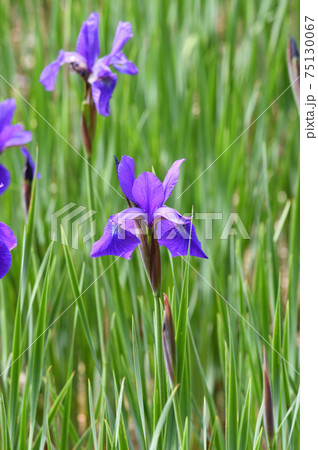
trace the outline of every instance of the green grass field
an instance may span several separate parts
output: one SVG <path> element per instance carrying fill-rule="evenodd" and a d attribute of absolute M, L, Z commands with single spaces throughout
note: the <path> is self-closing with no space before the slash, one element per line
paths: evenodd
<path fill-rule="evenodd" d="M 38 168 L 42 176 L 34 187 L 34 200 L 26 226 L 22 198 L 23 159 L 18 148 L 6 150 L 0 160 L 11 171 L 12 185 L 0 199 L 0 220 L 12 227 L 19 244 L 12 252 L 12 268 L 0 284 L 0 449 L 128 448 L 133 449 L 268 449 L 263 420 L 263 346 L 266 350 L 273 401 L 275 449 L 299 449 L 299 119 L 291 88 L 272 104 L 290 84 L 286 60 L 286 45 L 290 34 L 299 42 L 299 2 L 279 0 L 242 1 L 196 0 L 75 1 L 3 0 L 0 5 L 1 23 L 0 101 L 13 96 L 18 103 L 15 118 L 34 134 L 28 147 L 34 156 L 38 153 Z M 93 260 L 90 256 L 92 243 L 102 235 L 108 216 L 125 208 L 125 202 L 109 185 L 120 191 L 113 156 L 133 155 L 138 173 L 154 170 L 161 181 L 174 160 L 185 158 L 178 183 L 168 204 L 183 213 L 222 213 L 222 220 L 213 220 L 213 239 L 207 239 L 204 220 L 193 220 L 208 260 L 188 257 L 172 259 L 162 247 L 162 288 L 169 298 L 176 331 L 178 390 L 171 391 L 166 373 L 158 389 L 153 295 L 137 251 L 129 261 L 108 256 Z M 109 118 L 99 116 L 91 169 L 80 156 L 87 158 L 81 144 L 80 121 L 83 86 L 81 79 L 65 66 L 60 70 L 54 92 L 46 92 L 39 80 L 42 69 L 57 57 L 59 49 L 74 50 L 81 24 L 93 10 L 99 13 L 101 56 L 109 52 L 118 21 L 130 21 L 135 37 L 125 45 L 125 54 L 136 63 L 140 73 L 134 77 L 119 74 Z M 70 203 L 96 210 L 96 236 L 84 243 L 80 235 L 77 249 L 62 245 L 62 235 L 52 242 L 52 214 Z M 251 239 L 242 239 L 241 233 L 220 239 L 230 213 L 238 214 Z M 87 183 L 90 171 L 93 201 L 91 205 Z M 70 241 L 71 227 L 64 224 L 64 230 Z M 178 425 L 174 414 L 178 409 L 181 417 Z"/>

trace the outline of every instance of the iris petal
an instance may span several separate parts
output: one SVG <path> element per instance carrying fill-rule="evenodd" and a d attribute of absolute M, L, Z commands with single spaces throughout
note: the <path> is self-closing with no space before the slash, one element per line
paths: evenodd
<path fill-rule="evenodd" d="M 0 135 L 0 152 L 9 147 L 16 146 L 20 146 L 29 143 L 32 139 L 32 132 L 24 130 L 22 125 L 18 124 L 13 125 L 9 125 L 5 126 Z"/>
<path fill-rule="evenodd" d="M 9 226 L 1 222 L 0 223 L 0 279 L 6 275 L 10 268 L 12 259 L 10 251 L 14 248 L 17 244 L 16 238 L 13 233 Z"/>
<path fill-rule="evenodd" d="M 3 241 L 0 240 L 0 279 L 4 277 L 6 275 L 9 270 L 11 266 L 12 257 L 10 252 L 8 248 Z"/>
<path fill-rule="evenodd" d="M 135 164 L 133 158 L 128 156 L 124 155 L 121 160 L 118 166 L 118 177 L 120 186 L 124 194 L 127 198 L 133 202 L 135 202 L 134 198 L 132 194 L 132 189 L 135 179 Z"/>
<path fill-rule="evenodd" d="M 91 257 L 96 257 L 108 255 L 120 256 L 126 259 L 130 259 L 131 255 L 134 250 L 140 243 L 139 239 L 132 233 L 128 231 L 123 229 L 114 222 L 109 220 L 104 230 L 104 234 L 98 241 L 94 243 L 91 253 Z"/>
<path fill-rule="evenodd" d="M 26 147 L 22 147 L 21 149 L 21 153 L 25 156 L 26 160 L 26 165 L 27 163 L 30 167 L 32 172 L 32 179 L 34 178 L 35 168 L 35 164 L 33 159 L 30 153 Z M 37 176 L 38 179 L 42 177 L 38 171 Z"/>
<path fill-rule="evenodd" d="M 6 125 L 10 125 L 12 121 L 14 114 L 16 106 L 16 104 L 15 99 L 11 98 L 13 99 L 8 99 L 0 103 L 0 130 L 2 130 Z"/>
<path fill-rule="evenodd" d="M 201 244 L 197 237 L 194 225 L 189 222 L 183 225 L 176 225 L 169 221 L 164 220 L 158 223 L 156 232 L 158 240 L 160 246 L 166 246 L 171 253 L 173 257 L 181 256 L 185 256 L 189 253 L 192 256 L 204 258 L 208 258 L 201 248 Z"/>
<path fill-rule="evenodd" d="M 112 55 L 114 55 L 121 51 L 126 43 L 133 37 L 131 24 L 128 22 L 124 22 L 120 21 L 117 27 L 115 37 L 113 43 L 111 54 Z"/>
<path fill-rule="evenodd" d="M 13 232 L 9 226 L 2 222 L 0 222 L 0 240 L 5 243 L 5 244 L 11 252 L 11 250 L 17 245 L 17 241 L 15 236 Z"/>
<path fill-rule="evenodd" d="M 128 60 L 126 56 L 122 52 L 118 52 L 118 53 L 110 58 L 110 63 L 108 64 L 112 64 L 116 70 L 120 71 L 119 72 L 124 74 L 135 75 L 138 73 L 138 69 L 132 61 Z"/>
<path fill-rule="evenodd" d="M 1 195 L 5 192 L 8 187 L 10 183 L 10 173 L 4 166 L 0 164 L 0 195 Z"/>
<path fill-rule="evenodd" d="M 104 67 L 103 70 L 99 70 L 94 76 L 91 82 L 93 99 L 98 113 L 104 116 L 110 116 L 110 111 L 109 102 L 111 98 L 117 82 L 117 75 L 112 73 L 108 67 Z"/>
<path fill-rule="evenodd" d="M 155 211 L 154 216 L 154 220 L 156 221 L 157 220 L 164 219 L 168 220 L 176 225 L 182 225 L 187 223 L 191 221 L 191 217 L 186 217 L 182 216 L 179 212 L 172 208 L 166 206 L 162 206 Z"/>
<path fill-rule="evenodd" d="M 186 159 L 181 159 L 176 161 L 175 161 L 171 167 L 168 171 L 166 176 L 163 182 L 164 192 L 164 201 L 168 200 L 167 199 L 171 194 L 178 180 L 181 165 L 185 160 Z"/>
<path fill-rule="evenodd" d="M 79 53 L 75 52 L 65 52 L 61 49 L 57 59 L 44 68 L 42 72 L 40 77 L 40 81 L 47 91 L 53 91 L 55 86 L 57 74 L 61 66 L 66 63 L 71 64 L 76 64 L 82 66 L 83 70 L 87 70 L 87 62 L 84 56 Z"/>
<path fill-rule="evenodd" d="M 142 219 L 144 221 L 148 220 L 147 219 L 147 215 L 141 208 L 137 208 L 131 207 L 133 208 L 128 208 L 114 215 L 110 216 L 110 220 L 121 226 L 125 224 L 126 222 L 138 219 Z"/>
<path fill-rule="evenodd" d="M 44 86 L 47 91 L 53 91 L 56 81 L 56 77 L 58 72 L 60 68 L 64 63 L 64 51 L 60 50 L 59 54 L 57 59 L 45 67 L 42 72 L 40 76 L 40 83 Z"/>
<path fill-rule="evenodd" d="M 144 172 L 138 176 L 134 183 L 132 190 L 132 194 L 136 202 L 148 215 L 148 224 L 151 225 L 153 220 L 153 215 L 156 209 L 163 205 L 164 197 L 164 191 L 163 186 L 160 180 L 151 172 Z"/>
<path fill-rule="evenodd" d="M 78 36 L 76 48 L 76 52 L 83 56 L 87 63 L 89 71 L 92 68 L 100 53 L 99 40 L 98 31 L 99 21 L 99 17 L 98 13 L 94 12 L 90 14 L 90 15 L 87 21 L 83 22 L 80 32 Z"/>

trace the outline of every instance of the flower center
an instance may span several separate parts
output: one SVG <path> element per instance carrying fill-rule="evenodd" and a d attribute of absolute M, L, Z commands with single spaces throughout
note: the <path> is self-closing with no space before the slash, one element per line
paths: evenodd
<path fill-rule="evenodd" d="M 87 65 L 83 62 L 75 62 L 75 61 L 70 64 L 70 66 L 71 70 L 75 71 L 77 73 L 85 80 L 87 80 L 89 75 L 89 73 Z"/>

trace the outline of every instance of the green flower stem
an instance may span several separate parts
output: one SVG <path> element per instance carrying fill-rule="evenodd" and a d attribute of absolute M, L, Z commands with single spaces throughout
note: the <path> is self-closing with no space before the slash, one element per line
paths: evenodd
<path fill-rule="evenodd" d="M 155 404 L 154 411 L 154 426 L 156 426 L 160 416 L 165 403 L 164 376 L 164 367 L 163 352 L 161 335 L 162 333 L 161 308 L 160 303 L 160 296 L 154 296 L 155 312 L 155 336 L 156 360 L 155 385 L 154 400 Z"/>
<path fill-rule="evenodd" d="M 166 388 L 165 382 L 164 363 L 164 359 L 162 343 L 162 331 L 161 308 L 161 301 L 159 296 L 154 296 L 155 310 L 155 318 L 156 328 L 155 332 L 156 346 L 156 363 L 155 386 L 155 409 L 154 407 L 155 413 L 154 419 L 156 424 L 159 418 L 166 401 L 166 394 L 165 396 Z M 180 446 L 182 444 L 183 430 L 180 408 L 177 395 L 175 395 L 173 401 L 178 437 Z M 159 389 L 157 403 L 156 401 L 156 389 Z M 175 386 L 170 386 L 173 388 Z"/>
<path fill-rule="evenodd" d="M 156 346 L 156 353 L 157 351 L 156 357 L 157 365 L 156 365 L 158 373 L 159 386 L 159 390 L 160 406 L 162 408 L 164 404 L 164 396 L 162 395 L 164 390 L 164 378 L 163 355 L 163 351 L 161 338 L 162 328 L 161 313 L 160 300 L 160 296 L 154 296 L 155 310 L 156 334 L 155 332 Z"/>
<path fill-rule="evenodd" d="M 183 436 L 183 428 L 181 416 L 180 407 L 178 399 L 178 395 L 179 393 L 177 392 L 173 399 L 173 401 L 175 416 L 177 428 L 178 437 L 179 441 L 179 445 L 181 448 Z M 174 388 L 173 386 L 172 389 Z"/>

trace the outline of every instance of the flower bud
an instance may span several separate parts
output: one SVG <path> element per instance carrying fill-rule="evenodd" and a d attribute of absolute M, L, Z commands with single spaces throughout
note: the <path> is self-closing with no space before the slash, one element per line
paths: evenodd
<path fill-rule="evenodd" d="M 120 162 L 116 156 L 114 155 L 115 166 L 117 175 L 118 177 L 118 167 L 120 163 Z"/>
<path fill-rule="evenodd" d="M 164 292 L 164 304 L 165 310 L 163 328 L 162 335 L 162 339 L 164 354 L 165 363 L 166 367 L 171 383 L 174 384 L 175 380 L 176 362 L 176 347 L 174 326 L 170 307 L 167 295 Z"/>
<path fill-rule="evenodd" d="M 96 107 L 91 95 L 91 89 L 89 86 L 86 99 L 82 103 L 81 126 L 81 131 L 83 146 L 90 157 L 92 155 L 93 141 L 95 136 L 97 116 Z"/>
<path fill-rule="evenodd" d="M 25 212 L 27 218 L 31 201 L 32 185 L 35 174 L 35 164 L 27 148 L 21 147 L 21 152 L 25 157 L 25 164 L 23 170 L 23 180 L 24 178 L 23 187 L 23 197 Z M 37 172 L 37 178 L 40 178 L 40 174 Z"/>
<path fill-rule="evenodd" d="M 287 58 L 289 77 L 292 84 L 292 89 L 297 106 L 299 111 L 300 105 L 300 73 L 299 52 L 295 40 L 291 37 L 288 42 L 287 47 Z"/>
<path fill-rule="evenodd" d="M 23 192 L 23 196 L 24 206 L 26 218 L 27 218 L 30 206 L 31 199 L 32 185 L 32 180 L 26 178 L 26 174 L 28 171 L 28 163 L 26 163 L 24 169 L 24 173 Z"/>
<path fill-rule="evenodd" d="M 263 349 L 264 367 L 264 374 L 263 397 L 263 401 L 264 407 L 263 418 L 265 431 L 269 444 L 271 445 L 273 439 L 274 433 L 274 421 L 273 406 L 271 389 L 268 371 L 268 368 L 266 355 L 265 348 Z"/>

